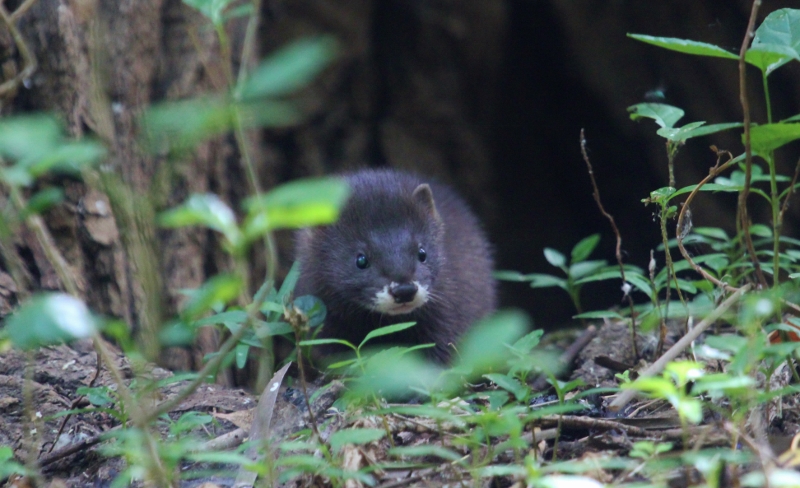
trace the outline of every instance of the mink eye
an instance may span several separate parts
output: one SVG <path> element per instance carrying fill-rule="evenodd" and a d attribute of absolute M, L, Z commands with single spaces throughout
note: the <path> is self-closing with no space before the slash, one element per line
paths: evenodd
<path fill-rule="evenodd" d="M 369 267 L 369 262 L 367 258 L 363 253 L 359 253 L 357 256 L 356 261 L 356 266 L 360 269 L 365 269 Z"/>
<path fill-rule="evenodd" d="M 427 254 L 425 250 L 422 246 L 420 246 L 418 252 L 418 260 L 421 262 L 425 262 L 426 260 Z"/>

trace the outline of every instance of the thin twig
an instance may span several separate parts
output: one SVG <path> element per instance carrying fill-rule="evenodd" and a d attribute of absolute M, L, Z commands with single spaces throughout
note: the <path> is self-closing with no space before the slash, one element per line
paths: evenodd
<path fill-rule="evenodd" d="M 747 209 L 747 199 L 750 191 L 752 167 L 751 128 L 750 129 L 751 119 L 749 102 L 746 91 L 746 65 L 745 56 L 754 34 L 754 28 L 757 12 L 761 4 L 761 0 L 754 0 L 746 33 L 740 49 L 739 58 L 740 101 L 743 109 L 744 124 L 745 158 L 745 178 L 744 187 L 739 195 L 738 208 L 743 238 L 748 252 L 753 263 L 756 275 L 761 286 L 767 288 L 767 282 L 760 265 L 752 240 L 749 228 L 749 219 Z M 773 278 L 777 280 L 777 275 Z"/>
<path fill-rule="evenodd" d="M 622 258 L 621 247 L 622 238 L 613 216 L 606 211 L 602 203 L 598 187 L 594 176 L 593 169 L 586 148 L 585 130 L 581 128 L 580 141 L 581 152 L 586 165 L 593 189 L 593 196 L 602 214 L 608 219 L 616 237 L 616 243 L 615 254 L 620 270 L 623 287 L 627 282 Z M 639 358 L 638 348 L 636 342 L 636 326 L 634 304 L 631 295 L 626 291 L 625 296 L 627 299 L 630 307 L 630 311 L 632 334 L 632 349 L 636 358 Z"/>
<path fill-rule="evenodd" d="M 797 182 L 798 178 L 800 174 L 800 158 L 796 164 L 796 165 L 794 174 L 786 195 L 783 202 L 782 207 L 779 214 L 779 225 L 783 226 L 782 225 L 785 212 L 788 210 L 789 202 L 790 197 L 795 193 L 795 186 Z"/>
<path fill-rule="evenodd" d="M 702 186 L 732 165 L 734 161 L 732 158 L 721 166 L 719 164 L 719 157 L 728 151 L 718 152 L 717 164 L 710 169 L 709 173 L 693 190 L 687 198 L 678 216 L 676 236 L 678 248 L 683 256 L 693 269 L 703 276 L 703 278 L 728 291 L 733 292 L 737 291 L 738 289 L 727 284 L 712 276 L 693 260 L 683 245 L 684 236 L 682 230 L 684 229 L 683 222 L 686 212 L 696 194 L 698 194 Z"/>
<path fill-rule="evenodd" d="M 22 35 L 15 25 L 16 20 L 32 5 L 35 0 L 28 0 L 21 5 L 13 14 L 9 14 L 2 2 L 0 2 L 0 21 L 5 24 L 12 38 L 23 61 L 23 69 L 14 77 L 0 85 L 0 96 L 17 89 L 19 85 L 31 76 L 36 70 L 38 65 L 36 59 L 32 54 L 25 41 Z"/>

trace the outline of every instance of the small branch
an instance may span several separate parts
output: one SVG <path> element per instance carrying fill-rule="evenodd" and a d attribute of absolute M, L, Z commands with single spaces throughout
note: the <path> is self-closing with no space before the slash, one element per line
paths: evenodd
<path fill-rule="evenodd" d="M 724 152 L 718 152 L 717 164 L 710 169 L 709 173 L 695 188 L 688 196 L 678 216 L 676 236 L 678 248 L 683 256 L 693 269 L 703 276 L 703 278 L 728 291 L 733 292 L 737 291 L 738 289 L 720 281 L 716 278 L 712 276 L 693 260 L 683 245 L 683 231 L 684 227 L 683 223 L 687 210 L 690 206 L 691 201 L 704 185 L 713 178 L 714 178 L 733 164 L 732 158 L 721 166 L 719 164 L 719 157 Z"/>
<path fill-rule="evenodd" d="M 748 284 L 736 291 L 677 342 L 663 355 L 649 367 L 644 371 L 640 373 L 640 378 L 653 376 L 660 373 L 669 362 L 673 360 L 708 328 L 712 324 L 740 299 L 743 294 L 751 289 L 752 285 Z M 634 390 L 625 390 L 610 404 L 609 408 L 613 411 L 619 410 L 629 403 L 638 392 Z"/>
<path fill-rule="evenodd" d="M 32 54 L 19 30 L 16 28 L 15 23 L 21 16 L 26 11 L 31 7 L 35 0 L 26 0 L 12 15 L 8 12 L 2 2 L 0 2 L 0 20 L 8 29 L 20 55 L 23 61 L 23 69 L 16 76 L 0 85 L 0 97 L 14 90 L 27 79 L 36 71 L 38 64 L 35 58 Z"/>
<path fill-rule="evenodd" d="M 796 164 L 796 165 L 794 174 L 783 203 L 779 215 L 778 223 L 781 227 L 782 225 L 785 213 L 788 209 L 790 197 L 795 193 L 795 186 L 798 179 L 798 175 L 800 175 L 800 158 Z"/>
<path fill-rule="evenodd" d="M 593 169 L 586 148 L 586 142 L 584 129 L 581 129 L 580 140 L 581 153 L 586 164 L 593 189 L 593 196 L 602 214 L 608 219 L 616 237 L 616 243 L 615 254 L 620 270 L 623 285 L 627 282 L 622 258 L 621 247 L 622 238 L 613 216 L 606 211 L 602 203 L 598 187 L 594 176 Z M 634 305 L 633 301 L 629 293 L 625 291 L 625 298 L 627 298 L 630 307 L 632 334 L 632 347 L 635 357 L 639 358 L 638 348 L 636 342 L 636 327 Z"/>
<path fill-rule="evenodd" d="M 746 157 L 744 189 L 740 192 L 738 202 L 738 210 L 744 242 L 754 266 L 756 275 L 761 286 L 767 288 L 767 283 L 756 254 L 749 229 L 749 221 L 747 209 L 747 199 L 750 191 L 752 168 L 752 154 L 750 129 L 751 119 L 750 108 L 746 90 L 746 65 L 745 56 L 754 34 L 754 28 L 757 12 L 761 4 L 761 0 L 754 0 L 746 33 L 740 49 L 739 58 L 740 101 L 743 109 L 745 150 Z"/>

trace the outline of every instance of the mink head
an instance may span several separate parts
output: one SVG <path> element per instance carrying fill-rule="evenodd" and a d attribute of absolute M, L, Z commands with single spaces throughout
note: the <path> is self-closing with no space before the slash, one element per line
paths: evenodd
<path fill-rule="evenodd" d="M 355 307 L 382 314 L 401 315 L 417 311 L 436 296 L 436 279 L 443 260 L 443 224 L 438 215 L 430 186 L 410 181 L 399 182 L 395 179 L 373 174 L 369 178 L 350 177 L 351 195 L 335 225 L 314 229 L 301 249 L 300 256 L 305 272 L 310 274 L 314 294 L 320 297 L 330 309 L 337 308 L 348 314 Z"/>

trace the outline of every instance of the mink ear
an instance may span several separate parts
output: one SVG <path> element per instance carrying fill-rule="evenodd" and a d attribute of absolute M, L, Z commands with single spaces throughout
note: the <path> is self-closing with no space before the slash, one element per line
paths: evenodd
<path fill-rule="evenodd" d="M 428 184 L 419 184 L 412 193 L 413 200 L 420 205 L 427 211 L 428 211 L 430 216 L 439 222 L 440 218 L 436 208 L 431 188 Z"/>

